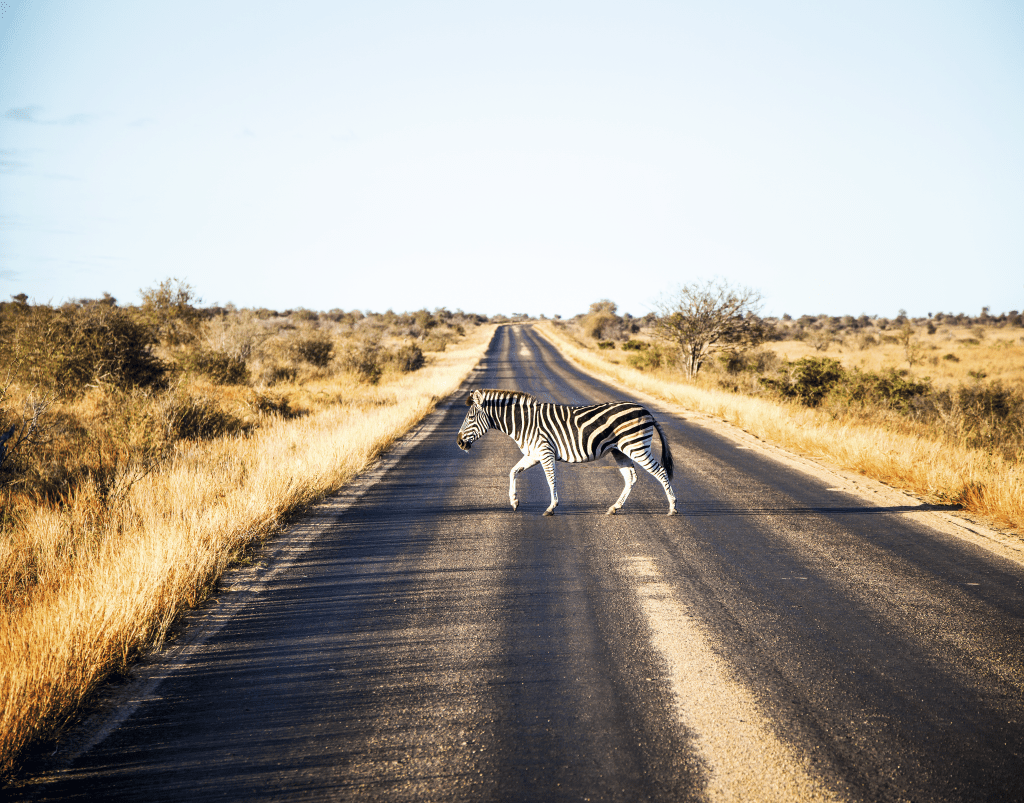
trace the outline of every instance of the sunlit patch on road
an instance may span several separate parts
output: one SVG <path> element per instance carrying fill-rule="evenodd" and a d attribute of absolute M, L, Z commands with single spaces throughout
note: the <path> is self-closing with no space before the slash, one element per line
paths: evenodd
<path fill-rule="evenodd" d="M 675 597 L 671 585 L 666 583 L 652 560 L 642 556 L 633 556 L 622 561 L 619 568 L 622 573 L 636 582 L 635 589 L 639 603 L 651 632 L 651 644 L 664 662 L 668 682 L 674 696 L 679 724 L 695 734 L 695 745 L 708 769 L 709 775 L 707 794 L 711 801 L 836 801 L 844 799 L 828 790 L 811 772 L 812 759 L 780 740 L 760 711 L 752 694 L 738 682 L 729 666 L 716 652 L 698 624 Z"/>

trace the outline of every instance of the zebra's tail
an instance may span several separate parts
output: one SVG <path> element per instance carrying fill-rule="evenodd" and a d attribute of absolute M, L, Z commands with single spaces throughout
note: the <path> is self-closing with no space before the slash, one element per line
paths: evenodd
<path fill-rule="evenodd" d="M 661 440 L 662 448 L 662 454 L 661 461 L 670 482 L 673 476 L 673 460 L 669 444 L 658 422 L 652 418 L 653 424 L 658 433 Z"/>

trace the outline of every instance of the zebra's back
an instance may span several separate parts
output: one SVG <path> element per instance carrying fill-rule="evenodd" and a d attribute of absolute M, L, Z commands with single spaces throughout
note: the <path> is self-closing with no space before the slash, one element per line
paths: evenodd
<path fill-rule="evenodd" d="M 544 403 L 536 403 L 536 415 L 540 423 L 535 434 L 548 440 L 556 450 L 558 459 L 571 463 L 595 461 L 613 448 L 626 453 L 638 448 L 649 449 L 655 425 L 654 417 L 644 407 L 631 402 L 610 402 L 584 406 L 572 406 Z"/>

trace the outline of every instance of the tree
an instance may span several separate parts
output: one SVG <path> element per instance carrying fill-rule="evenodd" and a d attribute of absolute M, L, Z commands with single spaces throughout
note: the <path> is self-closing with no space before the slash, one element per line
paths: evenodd
<path fill-rule="evenodd" d="M 744 287 L 733 287 L 723 280 L 710 280 L 705 282 L 697 281 L 680 286 L 676 291 L 665 296 L 655 306 L 659 314 L 655 327 L 655 335 L 679 348 L 687 378 L 694 378 L 708 357 L 719 351 L 741 352 L 764 341 L 765 327 L 758 316 L 762 299 L 760 292 Z"/>
<path fill-rule="evenodd" d="M 590 305 L 590 310 L 583 320 L 583 330 L 589 336 L 599 340 L 604 339 L 610 339 L 616 337 L 621 327 L 621 320 L 617 314 L 617 305 L 609 300 L 603 299 Z"/>

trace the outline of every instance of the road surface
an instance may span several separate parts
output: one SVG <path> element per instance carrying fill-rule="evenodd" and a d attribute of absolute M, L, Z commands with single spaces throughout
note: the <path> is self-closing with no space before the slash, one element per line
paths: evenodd
<path fill-rule="evenodd" d="M 603 515 L 622 487 L 611 458 L 585 466 L 558 465 L 560 505 L 554 517 L 542 517 L 549 498 L 540 466 L 520 476 L 520 511 L 508 507 L 506 476 L 520 454 L 508 438 L 492 431 L 465 454 L 454 443 L 466 407 L 454 403 L 439 411 L 439 424 L 351 506 L 320 519 L 317 533 L 208 639 L 70 767 L 14 792 L 34 800 L 241 801 L 635 801 L 766 800 L 1007 801 L 1024 799 L 1024 567 L 934 526 L 912 504 L 882 507 L 694 422 L 654 409 L 674 449 L 680 516 L 670 517 L 661 487 L 644 472 L 620 516 Z M 512 388 L 571 405 L 626 396 L 574 369 L 528 326 L 500 328 L 472 386 Z"/>

